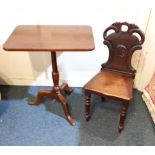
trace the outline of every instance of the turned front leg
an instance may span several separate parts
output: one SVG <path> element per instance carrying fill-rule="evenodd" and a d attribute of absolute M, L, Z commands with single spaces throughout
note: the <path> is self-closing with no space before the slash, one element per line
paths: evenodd
<path fill-rule="evenodd" d="M 124 102 L 123 101 L 122 106 L 120 117 L 119 125 L 118 132 L 121 133 L 121 132 L 124 128 L 124 123 L 125 121 L 128 108 L 129 102 Z"/>
<path fill-rule="evenodd" d="M 91 116 L 90 115 L 90 105 L 91 99 L 91 95 L 87 93 L 85 93 L 85 100 L 86 98 L 85 107 L 85 115 L 86 121 L 90 121 L 89 120 Z"/>

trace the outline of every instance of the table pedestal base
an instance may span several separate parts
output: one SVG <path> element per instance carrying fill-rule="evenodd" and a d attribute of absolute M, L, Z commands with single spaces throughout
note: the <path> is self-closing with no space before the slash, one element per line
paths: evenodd
<path fill-rule="evenodd" d="M 71 89 L 69 88 L 68 84 L 65 83 L 60 86 L 59 85 L 59 73 L 57 67 L 56 52 L 51 52 L 52 67 L 53 69 L 52 73 L 52 77 L 54 85 L 52 90 L 41 90 L 39 91 L 37 96 L 35 100 L 34 101 L 30 101 L 29 104 L 32 105 L 38 105 L 40 104 L 43 97 L 49 97 L 53 99 L 55 99 L 60 102 L 62 106 L 66 117 L 68 121 L 71 125 L 75 125 L 75 120 L 72 119 L 70 115 L 68 104 L 68 103 L 65 97 L 62 95 L 64 91 L 66 94 L 70 94 L 71 93 Z"/>
<path fill-rule="evenodd" d="M 34 101 L 30 101 L 29 104 L 32 105 L 37 105 L 41 104 L 41 102 L 44 97 L 48 97 L 54 99 L 55 99 L 60 102 L 63 108 L 65 114 L 68 121 L 71 125 L 75 125 L 75 120 L 72 119 L 70 115 L 68 104 L 67 100 L 66 99 L 62 94 L 64 91 L 66 94 L 70 94 L 72 90 L 67 86 L 69 85 L 65 83 L 63 84 L 59 87 L 55 87 L 51 90 L 40 90 L 37 95 L 36 99 Z"/>

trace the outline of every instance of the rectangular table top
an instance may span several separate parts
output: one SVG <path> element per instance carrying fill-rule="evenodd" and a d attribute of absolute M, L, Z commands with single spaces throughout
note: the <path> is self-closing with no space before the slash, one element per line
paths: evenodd
<path fill-rule="evenodd" d="M 94 49 L 95 48 L 92 30 L 90 26 L 82 25 L 19 25 L 21 26 L 17 26 L 10 36 L 4 44 L 3 46 L 4 50 L 11 51 L 27 51 L 31 52 L 38 51 L 85 51 L 90 51 Z"/>

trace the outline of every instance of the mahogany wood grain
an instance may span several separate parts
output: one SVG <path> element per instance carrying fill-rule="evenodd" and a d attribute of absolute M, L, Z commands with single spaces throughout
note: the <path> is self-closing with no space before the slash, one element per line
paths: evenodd
<path fill-rule="evenodd" d="M 101 95 L 103 95 L 114 98 L 121 98 L 123 100 L 131 100 L 132 98 L 132 97 L 133 79 L 131 77 L 125 76 L 124 75 L 120 73 L 103 70 L 94 76 L 84 87 L 86 91 L 94 92 L 95 93 Z"/>
<path fill-rule="evenodd" d="M 94 49 L 94 43 L 92 30 L 90 26 L 74 25 L 75 26 L 67 25 L 19 25 L 21 26 L 17 26 L 3 46 L 4 49 L 10 51 L 45 51 L 50 52 L 59 51 L 85 51 L 90 51 Z"/>
<path fill-rule="evenodd" d="M 108 46 L 109 50 L 109 57 L 106 63 L 102 64 L 101 71 L 94 76 L 88 83 L 86 83 L 84 87 L 86 99 L 85 111 L 85 115 L 87 122 L 90 118 L 90 98 L 92 93 L 103 96 L 104 97 L 115 99 L 121 101 L 122 101 L 122 109 L 121 111 L 119 124 L 118 131 L 121 132 L 124 128 L 124 124 L 128 107 L 129 102 L 132 100 L 133 96 L 133 86 L 135 74 L 136 71 L 132 68 L 131 62 L 132 56 L 135 51 L 139 49 L 143 49 L 141 45 L 144 43 L 145 38 L 143 32 L 134 24 L 130 24 L 126 22 L 120 23 L 117 22 L 108 27 L 103 33 L 104 41 L 103 43 Z M 126 31 L 122 30 L 122 26 L 126 26 L 127 30 Z M 111 30 L 115 31 L 109 34 L 107 34 Z M 136 36 L 139 35 L 139 37 Z"/>

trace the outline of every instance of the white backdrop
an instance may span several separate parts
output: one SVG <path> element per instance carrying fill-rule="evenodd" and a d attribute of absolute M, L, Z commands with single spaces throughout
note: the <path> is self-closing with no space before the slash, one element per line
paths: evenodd
<path fill-rule="evenodd" d="M 100 65 L 107 60 L 108 56 L 108 51 L 107 47 L 103 43 L 103 39 L 102 35 L 105 28 L 117 21 L 123 22 L 124 21 L 135 23 L 145 32 L 146 30 L 149 17 L 150 13 L 150 9 L 144 9 L 146 8 L 139 9 L 105 8 L 101 3 L 95 3 L 98 1 L 89 1 L 89 6 L 87 1 L 80 0 L 76 1 L 66 0 L 65 1 L 55 0 L 48 1 L 46 0 L 36 1 L 32 0 L 14 1 L 5 0 L 5 2 L 0 7 L 0 47 L 1 45 L 0 54 L 0 83 L 10 84 L 15 85 L 51 85 L 52 82 L 51 77 L 51 62 L 49 53 L 44 53 L 39 52 L 35 53 L 21 52 L 7 52 L 2 49 L 3 44 L 14 28 L 18 25 L 28 24 L 32 24 L 69 25 L 88 25 L 92 26 L 94 36 L 95 46 L 95 50 L 91 52 L 82 53 L 72 53 L 68 52 L 58 54 L 58 66 L 60 73 L 60 80 L 68 82 L 70 86 L 75 86 L 80 87 L 84 85 L 92 76 L 100 70 Z M 138 64 L 140 54 L 136 54 L 133 63 L 136 68 Z"/>

